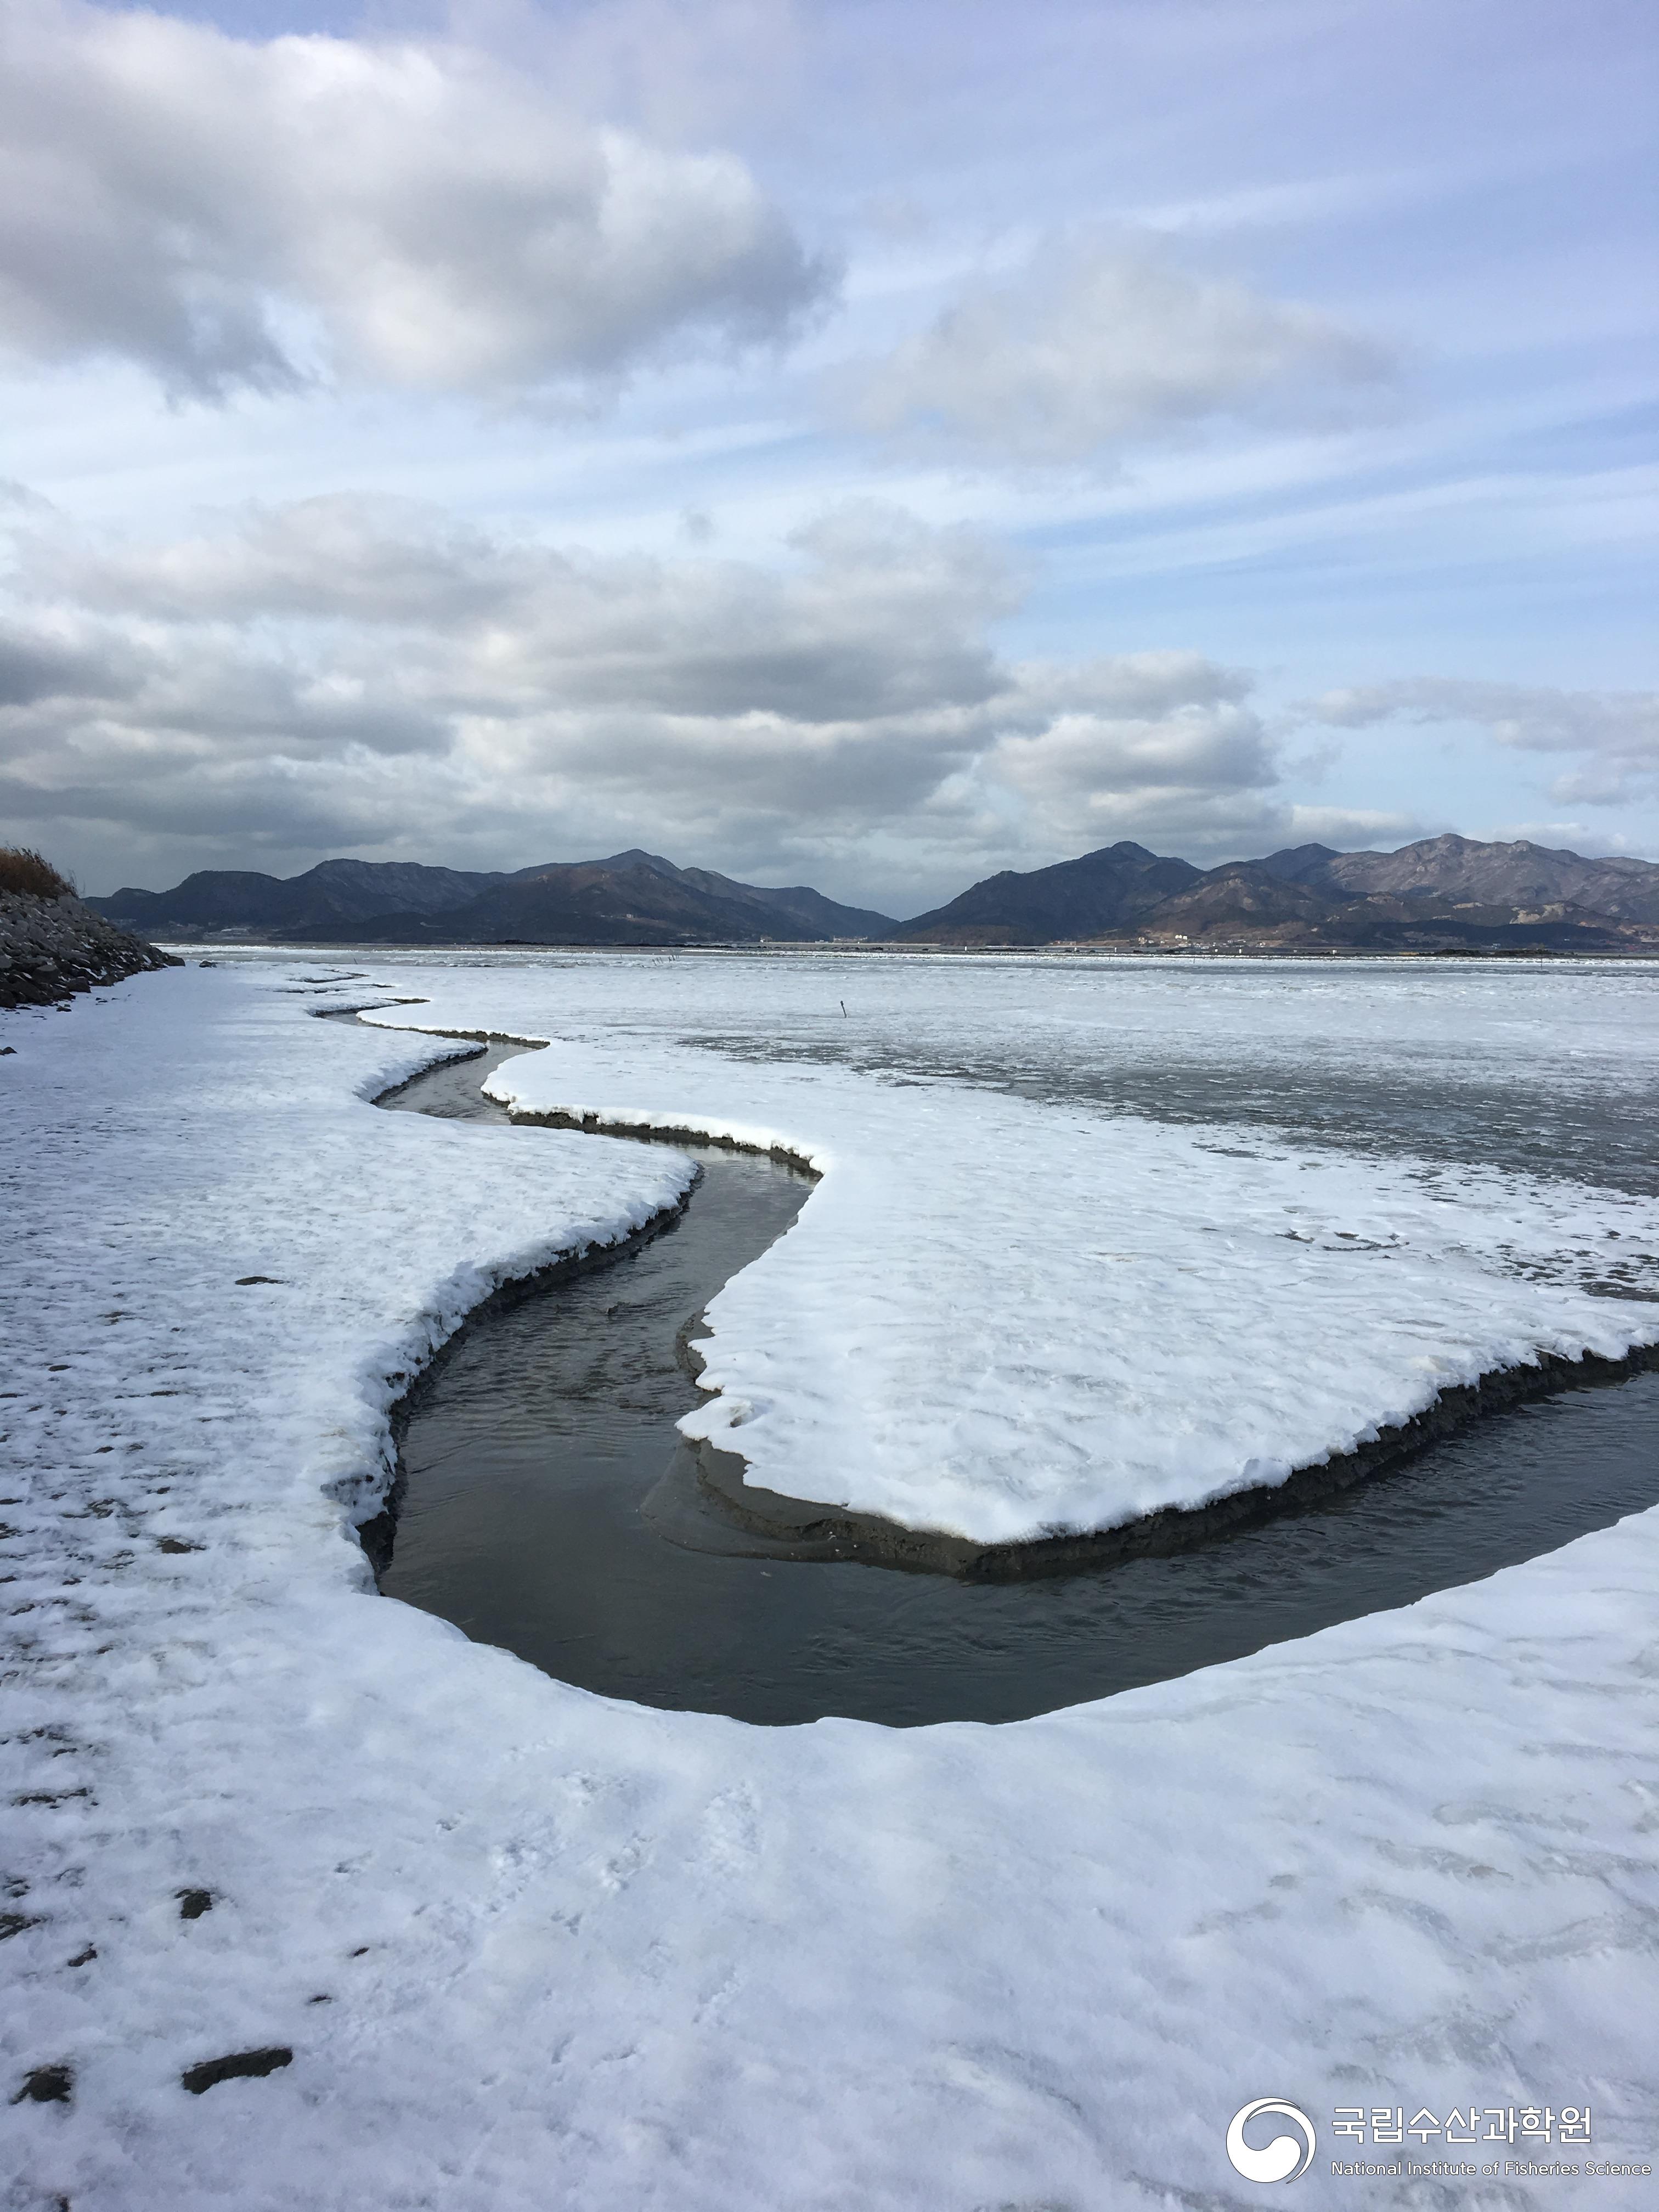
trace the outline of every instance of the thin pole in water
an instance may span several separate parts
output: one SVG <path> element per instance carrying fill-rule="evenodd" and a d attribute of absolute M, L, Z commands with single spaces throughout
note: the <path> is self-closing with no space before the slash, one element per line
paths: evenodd
<path fill-rule="evenodd" d="M 841 1010 L 844 1018 L 847 1018 L 847 1011 L 844 1001 L 840 1001 Z"/>

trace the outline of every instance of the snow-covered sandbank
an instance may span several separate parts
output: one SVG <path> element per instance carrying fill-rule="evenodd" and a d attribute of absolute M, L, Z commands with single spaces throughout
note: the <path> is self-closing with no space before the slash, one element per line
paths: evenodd
<path fill-rule="evenodd" d="M 1222 2142 L 1247 2099 L 1286 2096 L 1321 2130 L 1307 2202 L 1331 2199 L 1327 2156 L 1394 2157 L 1332 2136 L 1336 2112 L 1592 2106 L 1595 2158 L 1651 2163 L 1656 2138 L 1648 2026 L 1658 2002 L 1652 1670 L 1659 1515 L 1644 1515 L 1521 1569 L 1215 1670 L 1029 1723 L 893 1732 L 844 1722 L 774 1731 L 586 1697 L 372 1593 L 334 1498 L 371 1495 L 385 1474 L 386 1410 L 415 1362 L 496 1283 L 584 1242 L 629 1233 L 684 1186 L 672 1154 L 551 1131 L 459 1128 L 365 1105 L 435 1049 L 410 1035 L 311 1021 L 312 997 L 280 968 L 146 977 L 63 1016 L 7 1018 L 4 1314 L 8 1673 L 6 2082 L 63 2067 L 70 2096 L 3 2106 L 8 2205 L 112 2212 L 215 2206 L 782 2212 L 1247 2203 Z M 571 1087 L 575 1102 L 662 1110 L 657 1053 L 737 1097 L 787 1024 L 684 966 L 596 963 L 501 979 L 376 968 L 395 992 L 450 993 L 476 1028 L 584 1031 L 605 1088 Z M 1616 1310 L 1559 1273 L 1596 1249 L 1575 1224 L 1646 1219 L 1634 1194 L 1542 1191 L 1570 1241 L 1552 1255 L 1533 1210 L 1442 1165 L 1480 1279 L 1508 1297 L 1503 1244 L 1542 1272 L 1540 1310 Z M 1050 1372 L 1008 1316 L 1033 1280 L 997 1243 L 1022 1225 L 993 1189 L 983 1215 L 975 1340 L 1043 1386 Z M 1358 1154 L 1316 1157 L 1299 1185 L 1348 1210 L 1316 1217 L 1315 1254 L 1364 1236 L 1382 1279 L 1393 1213 Z M 1245 1246 L 1234 1134 L 1170 1159 L 1166 1218 L 1204 1236 L 1178 1183 L 1216 1176 L 1212 1221 Z M 1498 2179 L 1440 2196 L 1455 2204 L 1644 2203 L 1651 2180 Z M 744 1105 L 744 1124 L 823 1146 L 830 1170 L 782 1252 L 835 1191 L 848 1138 L 812 1115 L 810 1068 L 792 1098 Z M 781 1346 L 732 1296 L 721 1299 L 715 1339 L 781 1396 Z M 981 1088 L 918 1090 L 939 1149 L 1011 1103 Z M 927 1255 L 895 1234 L 834 1291 L 877 1298 Z M 191 2094 L 180 2077 L 224 2055 L 280 2047 L 291 2063 Z M 1213 1408 L 1208 1341 L 1194 1326 L 1166 1378 Z M 1502 1051 L 1503 1000 L 1483 1027 L 1462 1010 L 1464 1060 Z M 1042 1226 L 1082 1243 L 1082 1199 L 1048 1197 Z M 1450 1291 L 1434 1311 L 1483 1325 L 1445 1244 Z M 1119 1122 L 1081 1115 L 1063 1146 L 1115 1142 Z M 1433 2203 L 1419 2184 L 1376 2180 L 1370 2203 Z M 1121 1192 L 1107 1271 L 1135 1247 Z M 988 987 L 974 1018 L 1013 1036 Z M 825 1060 L 824 1114 L 849 1072 Z"/>

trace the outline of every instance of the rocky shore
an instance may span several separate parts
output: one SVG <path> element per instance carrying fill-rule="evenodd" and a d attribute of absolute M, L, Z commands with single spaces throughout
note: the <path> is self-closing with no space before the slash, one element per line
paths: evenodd
<path fill-rule="evenodd" d="M 0 1007 L 53 1004 L 74 994 L 119 981 L 137 973 L 182 963 L 175 957 L 96 915 L 76 896 L 45 897 L 22 892 L 0 892 Z"/>

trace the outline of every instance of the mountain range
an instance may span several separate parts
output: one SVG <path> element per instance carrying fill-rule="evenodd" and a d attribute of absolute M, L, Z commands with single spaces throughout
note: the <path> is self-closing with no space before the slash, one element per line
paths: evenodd
<path fill-rule="evenodd" d="M 763 889 L 632 849 L 594 862 L 539 865 L 511 873 L 465 872 L 414 864 L 331 860 L 289 880 L 249 872 L 200 871 L 167 893 L 128 888 L 87 902 L 108 917 L 120 913 L 138 931 L 203 933 L 228 931 L 292 943 L 614 945 L 686 945 L 869 939 L 886 935 L 897 926 L 891 916 L 832 902 L 808 886 Z"/>
<path fill-rule="evenodd" d="M 1038 871 L 996 874 L 893 933 L 899 941 L 945 945 L 1025 945 L 1085 941 L 1123 947 L 1286 950 L 1659 951 L 1659 863 L 1622 858 L 1592 860 L 1523 842 L 1485 843 L 1448 834 L 1389 853 L 1346 853 L 1311 843 L 1206 871 L 1126 842 Z"/>
<path fill-rule="evenodd" d="M 1523 842 L 1488 843 L 1448 835 L 1387 852 L 1344 853 L 1311 843 L 1206 870 L 1126 841 L 1034 872 L 1000 872 L 910 922 L 831 901 L 810 887 L 762 888 L 635 849 L 591 862 L 544 864 L 513 872 L 461 871 L 410 863 L 331 860 L 288 880 L 251 872 L 201 871 L 166 893 L 125 888 L 88 905 L 146 936 L 234 934 L 298 944 L 683 945 L 847 940 L 951 947 L 1085 943 L 1157 950 L 1659 951 L 1659 863 L 1620 857 L 1593 859 Z"/>

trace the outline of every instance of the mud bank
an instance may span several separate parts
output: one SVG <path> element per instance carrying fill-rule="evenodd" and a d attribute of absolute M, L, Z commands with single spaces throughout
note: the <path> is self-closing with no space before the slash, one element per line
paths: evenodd
<path fill-rule="evenodd" d="M 1374 1441 L 1326 1462 L 1297 1469 L 1281 1484 L 1246 1488 L 1194 1509 L 1164 1509 L 1118 1526 L 1000 1545 L 984 1545 L 945 1531 L 908 1528 L 879 1516 L 794 1498 L 746 1482 L 743 1459 L 701 1440 L 689 1445 L 703 1499 L 732 1527 L 766 1539 L 801 1559 L 845 1559 L 979 1581 L 1006 1581 L 1074 1572 L 1118 1562 L 1177 1553 L 1319 1504 L 1368 1480 L 1409 1467 L 1433 1445 L 1466 1433 L 1488 1416 L 1570 1391 L 1614 1385 L 1659 1367 L 1659 1347 L 1642 1347 L 1621 1359 L 1541 1356 L 1538 1366 L 1495 1370 L 1470 1385 L 1450 1388 L 1409 1422 L 1381 1431 Z"/>

